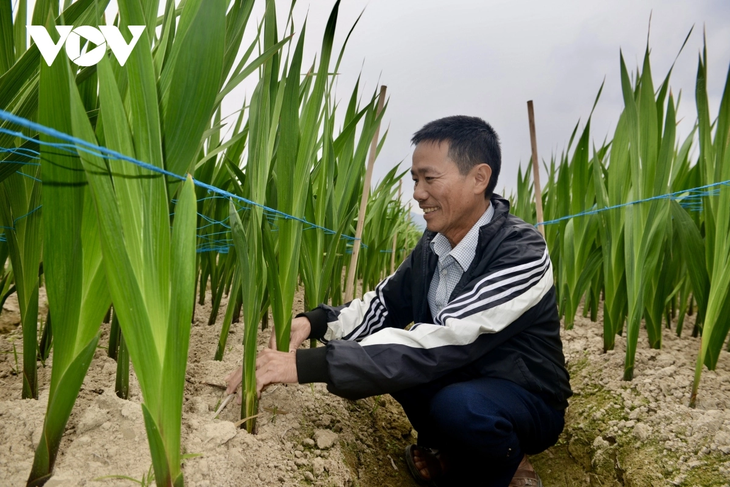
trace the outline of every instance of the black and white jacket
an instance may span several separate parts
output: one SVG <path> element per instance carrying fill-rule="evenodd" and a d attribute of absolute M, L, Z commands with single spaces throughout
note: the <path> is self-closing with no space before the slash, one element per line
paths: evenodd
<path fill-rule="evenodd" d="M 540 396 L 556 409 L 564 409 L 571 394 L 562 348 L 551 262 L 544 239 L 534 227 L 509 213 L 509 202 L 496 195 L 490 199 L 495 211 L 491 222 L 481 227 L 475 257 L 454 290 L 447 305 L 433 318 L 427 301 L 428 289 L 437 265 L 437 257 L 428 245 L 436 234 L 427 230 L 414 250 L 395 272 L 361 299 L 356 299 L 342 307 L 320 306 L 305 314 L 312 324 L 311 338 L 321 339 L 327 346 L 311 349 L 299 349 L 296 354 L 299 383 L 326 382 L 331 393 L 352 399 L 402 390 L 430 382 L 450 374 L 455 381 L 484 376 L 505 378 Z"/>

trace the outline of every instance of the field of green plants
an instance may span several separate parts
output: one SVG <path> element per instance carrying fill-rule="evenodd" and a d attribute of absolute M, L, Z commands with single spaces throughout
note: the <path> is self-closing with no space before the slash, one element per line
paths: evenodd
<path fill-rule="evenodd" d="M 302 286 L 306 309 L 322 302 L 341 303 L 348 278 L 361 283 L 359 293 L 373 288 L 420 238 L 397 191 L 406 169 L 394 168 L 369 192 L 358 266 L 350 263 L 369 153 L 381 149 L 385 137 L 377 136 L 387 105 L 378 93 L 364 94 L 357 84 L 341 104 L 333 89 L 346 45 L 335 46 L 339 1 L 333 8 L 313 65 L 304 65 L 305 24 L 295 26 L 290 9 L 285 29 L 279 31 L 275 0 L 265 0 L 265 15 L 258 25 L 252 18 L 253 0 L 187 0 L 183 2 L 119 0 L 119 17 L 104 18 L 108 1 L 37 1 L 30 19 L 25 17 L 27 1 L 0 0 L 0 226 L 0 305 L 16 293 L 22 321 L 22 398 L 38 398 L 37 367 L 52 355 L 50 394 L 43 429 L 26 485 L 42 485 L 52 476 L 65 428 L 96 349 L 103 346 L 117 362 L 116 391 L 121 398 L 128 394 L 131 361 L 143 395 L 142 409 L 157 485 L 182 485 L 181 418 L 192 314 L 209 289 L 212 302 L 209 324 L 224 316 L 215 360 L 223 359 L 232 322 L 244 321 L 242 425 L 250 432 L 256 431 L 255 357 L 259 324 L 272 321 L 279 349 L 287 350 L 295 291 Z M 654 85 L 647 48 L 643 66 L 634 74 L 620 61 L 624 108 L 611 139 L 593 146 L 589 120 L 579 135 L 577 125 L 565 153 L 546 164 L 549 177 L 543 192 L 545 233 L 553 261 L 561 313 L 569 329 L 582 301 L 594 321 L 603 307 L 604 350 L 612 349 L 618 334 L 626 337 L 625 381 L 633 379 L 640 327 L 646 326 L 651 348 L 661 348 L 662 327 L 675 323 L 680 335 L 686 314 L 698 315 L 691 333 L 702 336 L 691 401 L 696 401 L 703 367 L 716 368 L 730 328 L 730 77 L 717 115 L 709 112 L 706 53 L 699 55 L 696 93 L 697 125 L 685 140 L 676 140 L 676 100 L 670 86 L 670 71 L 658 87 Z M 55 25 L 103 25 L 114 22 L 127 37 L 128 26 L 145 25 L 145 30 L 124 66 L 110 55 L 94 66 L 80 67 L 61 55 L 49 67 L 36 46 L 27 44 L 26 24 L 43 25 L 56 41 Z M 512 201 L 515 214 L 536 224 L 532 184 L 527 170 Z M 225 97 L 245 80 L 255 80 L 255 90 L 227 121 L 222 115 Z M 39 289 L 48 294 L 49 314 L 39 317 Z M 111 321 L 110 342 L 100 343 L 100 325 Z"/>
<path fill-rule="evenodd" d="M 707 51 L 700 53 L 697 69 L 695 99 L 698 117 L 691 132 L 683 141 L 676 134 L 678 100 L 671 91 L 669 70 L 658 87 L 654 85 L 647 45 L 642 67 L 631 74 L 621 56 L 620 69 L 624 107 L 610 139 L 596 147 L 591 138 L 591 115 L 579 135 L 577 125 L 565 152 L 544 165 L 549 177 L 542 194 L 545 236 L 553 262 L 561 316 L 570 330 L 581 301 L 594 322 L 602 306 L 604 351 L 613 349 L 617 335 L 625 335 L 627 344 L 623 380 L 632 380 L 640 326 L 648 331 L 648 347 L 661 349 L 662 329 L 676 323 L 676 334 L 682 334 L 685 316 L 697 313 L 695 325 L 689 333 L 702 336 L 690 402 L 695 405 L 703 368 L 715 369 L 730 328 L 730 70 L 726 74 L 723 97 L 717 114 L 710 114 L 707 90 Z M 517 194 L 512 196 L 513 213 L 536 224 L 534 189 L 529 170 L 519 172 Z"/>
<path fill-rule="evenodd" d="M 97 346 L 101 321 L 112 319 L 109 354 L 117 359 L 117 395 L 128 394 L 130 358 L 142 391 L 144 417 L 157 485 L 182 485 L 180 429 L 191 320 L 196 299 L 203 300 L 208 288 L 212 291 L 211 323 L 215 322 L 223 293 L 230 294 L 216 359 L 222 359 L 231 322 L 241 313 L 245 322 L 244 397 L 241 413 L 248 431 L 254 431 L 257 406 L 254 369 L 258 325 L 271 309 L 278 346 L 287 351 L 294 292 L 303 283 L 307 305 L 342 299 L 343 273 L 354 273 L 366 291 L 390 271 L 393 251 L 401 258 L 419 237 L 396 193 L 404 171 L 392 170 L 370 194 L 358 267 L 349 264 L 368 151 L 385 110 L 378 112 L 378 94 L 364 95 L 356 85 L 340 110 L 342 122 L 335 123 L 334 83 L 345 48 L 333 46 L 339 3 L 333 7 L 314 65 L 303 65 L 306 25 L 294 25 L 290 17 L 283 33 L 278 31 L 275 1 L 265 1 L 265 17 L 257 26 L 251 17 L 254 1 L 193 0 L 182 3 L 119 1 L 119 17 L 105 20 L 106 1 L 37 1 L 30 20 L 25 18 L 27 3 L 21 0 L 14 18 L 11 0 L 0 2 L 2 41 L 0 53 L 0 105 L 5 113 L 0 134 L 0 218 L 4 232 L 0 248 L 2 300 L 17 292 L 23 328 L 22 362 L 23 398 L 38 398 L 37 365 L 53 353 L 50 395 L 44 428 L 27 485 L 43 485 L 51 476 L 64 429 Z M 55 37 L 54 25 L 103 25 L 112 21 L 126 34 L 129 25 L 147 26 L 124 66 L 110 55 L 94 66 L 78 67 L 60 55 L 49 67 L 35 45 L 26 45 L 26 24 L 43 25 Z M 257 79 L 254 92 L 235 113 L 228 131 L 221 115 L 224 97 L 247 78 Z M 39 287 L 46 287 L 49 315 L 38 317 Z M 255 40 L 244 46 L 245 32 Z"/>

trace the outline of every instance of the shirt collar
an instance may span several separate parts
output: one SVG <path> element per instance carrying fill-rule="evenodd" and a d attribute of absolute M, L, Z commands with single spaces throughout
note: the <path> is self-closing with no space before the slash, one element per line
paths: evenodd
<path fill-rule="evenodd" d="M 469 267 L 474 258 L 478 242 L 479 230 L 482 226 L 486 225 L 492 220 L 494 213 L 494 209 L 491 203 L 487 209 L 456 247 L 452 249 L 451 245 L 446 237 L 440 233 L 435 236 L 430 243 L 431 249 L 436 253 L 440 260 L 447 255 L 451 255 L 459 264 L 464 272 Z"/>

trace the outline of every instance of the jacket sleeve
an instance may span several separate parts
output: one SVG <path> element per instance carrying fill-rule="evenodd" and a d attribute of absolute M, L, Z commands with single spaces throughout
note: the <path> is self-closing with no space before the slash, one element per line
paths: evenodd
<path fill-rule="evenodd" d="M 399 267 L 395 272 L 377 285 L 375 290 L 366 293 L 362 299 L 355 299 L 343 306 L 335 307 L 323 304 L 311 311 L 301 314 L 309 319 L 312 330 L 309 338 L 319 339 L 326 343 L 333 340 L 341 339 L 355 341 L 361 341 L 366 337 L 380 330 L 391 327 L 403 328 L 413 321 L 411 302 L 411 286 L 409 285 L 412 268 L 413 252 Z"/>
<path fill-rule="evenodd" d="M 511 234 L 504 240 L 479 277 L 472 280 L 463 294 L 449 302 L 435 318 L 435 323 L 417 323 L 408 330 L 386 327 L 377 330 L 359 341 L 332 340 L 322 349 L 297 350 L 297 366 L 300 382 L 327 382 L 329 391 L 344 397 L 354 399 L 371 395 L 395 392 L 429 382 L 477 360 L 524 328 L 524 324 L 513 325 L 523 314 L 540 303 L 553 287 L 552 267 L 545 243 L 537 231 L 526 233 L 522 230 Z"/>

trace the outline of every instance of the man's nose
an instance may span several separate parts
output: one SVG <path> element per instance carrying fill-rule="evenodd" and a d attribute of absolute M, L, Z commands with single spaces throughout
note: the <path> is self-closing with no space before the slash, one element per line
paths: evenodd
<path fill-rule="evenodd" d="M 424 201 L 427 199 L 427 193 L 423 189 L 419 189 L 417 185 L 414 189 L 413 194 L 413 198 L 417 201 L 419 202 Z"/>

